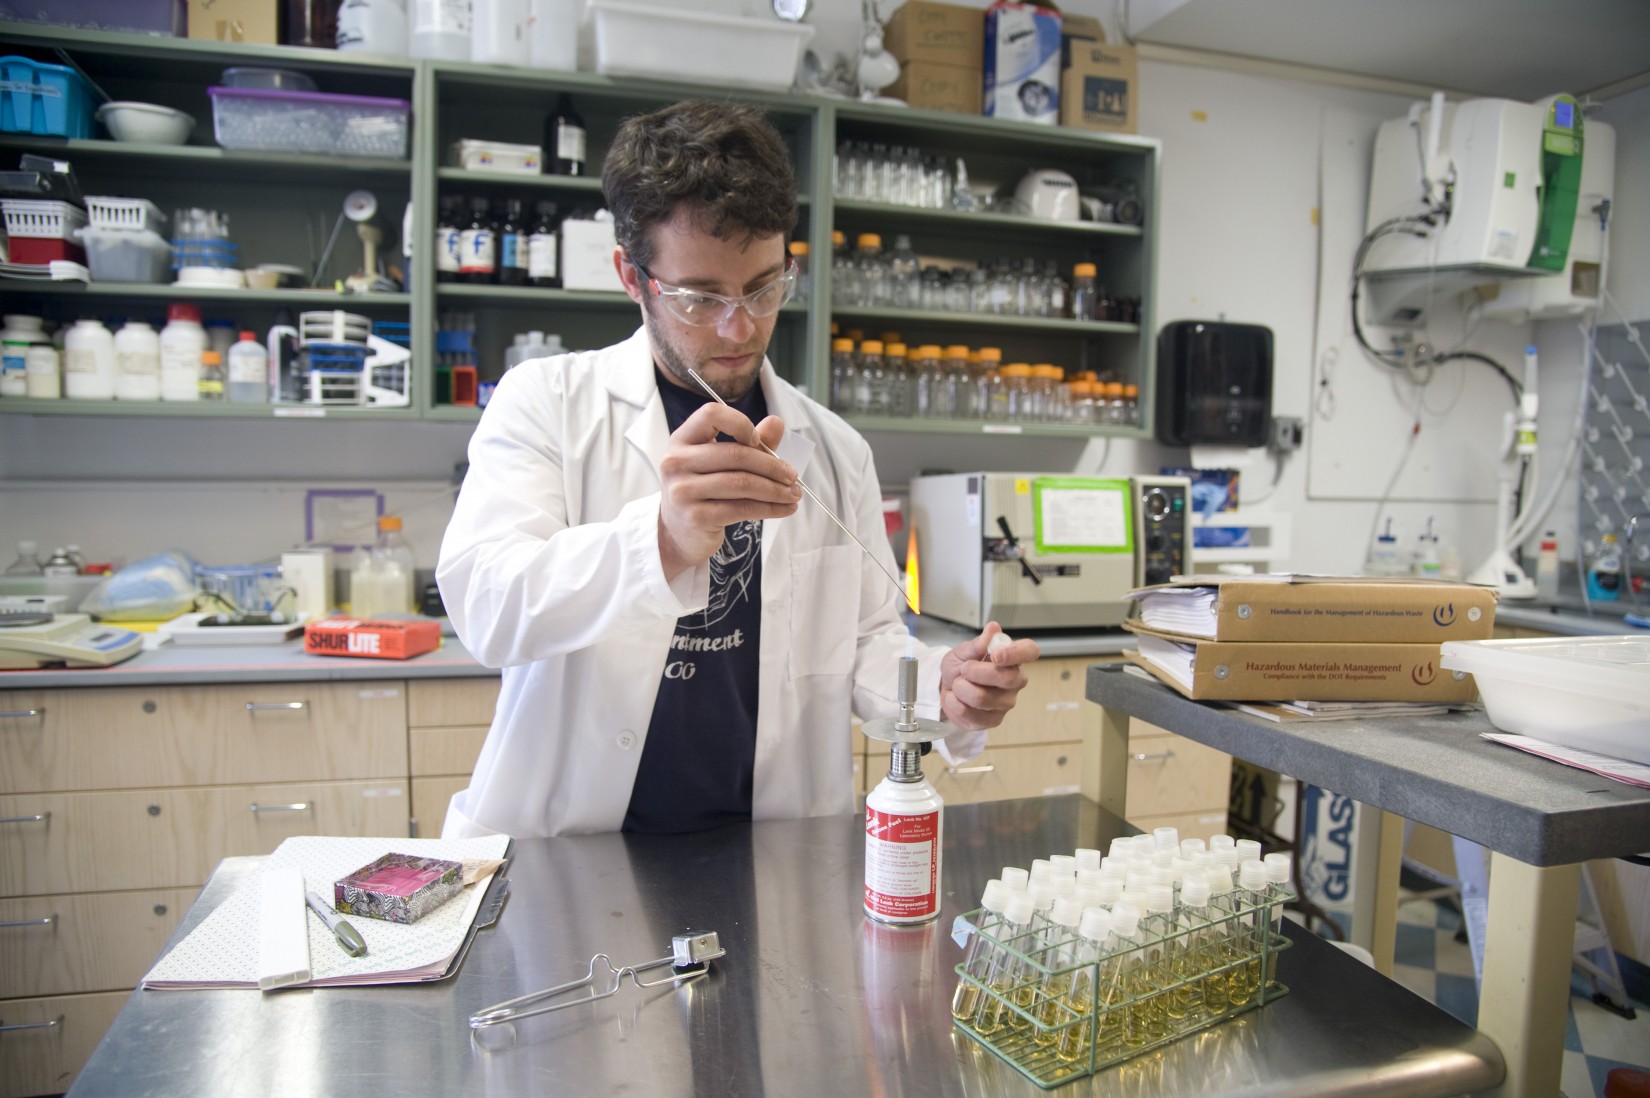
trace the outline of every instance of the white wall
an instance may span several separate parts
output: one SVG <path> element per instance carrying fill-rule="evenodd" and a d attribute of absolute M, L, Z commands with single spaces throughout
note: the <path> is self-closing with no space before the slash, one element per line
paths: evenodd
<path fill-rule="evenodd" d="M 1340 256 L 1361 229 L 1361 200 L 1324 188 L 1325 166 L 1339 163 L 1335 148 L 1367 149 L 1375 124 L 1407 109 L 1407 97 L 1150 60 L 1141 62 L 1141 130 L 1164 141 L 1156 320 L 1224 317 L 1270 326 L 1276 337 L 1275 413 L 1311 418 L 1321 349 L 1339 341 L 1338 380 L 1346 386 L 1336 418 L 1309 429 L 1308 448 L 1333 443 L 1390 476 L 1404 441 L 1394 411 L 1408 407 L 1403 395 L 1321 318 L 1335 320 L 1347 287 Z M 303 536 L 303 489 L 367 485 L 386 491 L 392 510 L 410 506 L 406 528 L 422 566 L 431 566 L 449 510 L 442 498 L 469 431 L 462 424 L 275 422 L 0 416 L 0 553 L 24 536 L 47 545 L 76 541 L 93 557 L 133 557 L 177 544 L 214 563 L 271 557 Z M 1287 462 L 1274 492 L 1265 460 L 1245 472 L 1245 497 L 1294 516 L 1295 569 L 1354 572 L 1364 559 L 1377 505 L 1366 476 L 1308 475 L 1310 451 Z M 1148 472 L 1186 457 L 1150 442 L 1095 443 L 979 437 L 874 435 L 884 483 L 897 484 L 924 468 L 1037 468 Z M 1650 317 L 1650 211 L 1633 205 L 1650 187 L 1650 90 L 1609 103 L 1603 116 L 1618 128 L 1618 178 L 1610 286 L 1629 316 Z M 1494 509 L 1482 489 L 1437 499 L 1402 482 L 1387 512 L 1407 544 L 1429 516 L 1470 567 L 1490 546 Z M 1498 440 L 1498 382 L 1460 371 L 1467 400 L 1443 386 L 1426 398 L 1439 413 L 1426 430 L 1486 462 Z M 1543 451 L 1556 454 L 1566 440 L 1565 391 L 1570 409 L 1581 358 L 1574 335 L 1562 325 L 1539 325 L 1536 340 L 1543 353 Z M 815 44 L 853 40 L 859 0 L 820 0 L 809 20 L 820 27 Z M 1073 1 L 1066 10 L 1110 17 L 1105 0 Z M 1406 476 L 1451 453 L 1444 448 L 1410 459 Z M 1489 334 L 1491 348 L 1520 347 L 1522 332 Z M 1352 379 L 1385 385 L 1384 408 Z M 717 0 L 734 8 L 766 0 Z"/>

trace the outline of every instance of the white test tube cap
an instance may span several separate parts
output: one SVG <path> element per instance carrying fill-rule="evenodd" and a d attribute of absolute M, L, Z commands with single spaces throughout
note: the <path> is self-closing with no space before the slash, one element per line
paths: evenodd
<path fill-rule="evenodd" d="M 1126 889 L 1120 898 L 1114 906 L 1114 912 L 1119 907 L 1133 907 L 1137 912 L 1142 912 L 1146 909 L 1148 901 L 1146 888 L 1142 886 L 1140 890 Z"/>
<path fill-rule="evenodd" d="M 1139 909 L 1129 904 L 1121 903 L 1112 909 L 1112 920 L 1111 933 L 1113 937 L 1132 939 L 1136 933 L 1140 916 Z"/>
<path fill-rule="evenodd" d="M 1075 879 L 1079 888 L 1097 886 L 1101 880 L 1106 879 L 1099 868 L 1080 868 L 1075 875 Z"/>
<path fill-rule="evenodd" d="M 1232 836 L 1222 833 L 1218 833 L 1210 836 L 1208 840 L 1208 849 L 1217 852 L 1223 849 L 1235 849 L 1236 841 Z"/>
<path fill-rule="evenodd" d="M 1102 863 L 1099 871 L 1102 879 L 1112 879 L 1121 880 L 1125 879 L 1128 871 L 1128 864 L 1125 858 L 1118 857 L 1106 858 Z"/>
<path fill-rule="evenodd" d="M 1026 869 L 1018 867 L 1005 867 L 1001 870 L 1000 877 L 1003 884 L 1011 891 L 1023 891 L 1027 886 L 1029 874 Z"/>
<path fill-rule="evenodd" d="M 1189 858 L 1196 852 L 1206 850 L 1207 845 L 1204 839 L 1188 837 L 1181 840 L 1180 847 L 1182 855 Z"/>
<path fill-rule="evenodd" d="M 1031 881 L 1047 880 L 1052 872 L 1052 863 L 1045 859 L 1035 859 L 1031 866 L 1029 876 Z"/>
<path fill-rule="evenodd" d="M 1235 843 L 1235 848 L 1241 860 L 1259 860 L 1262 856 L 1262 844 L 1256 840 L 1248 839 L 1240 839 Z"/>
<path fill-rule="evenodd" d="M 1101 888 L 1096 885 L 1087 886 L 1079 884 L 1074 897 L 1081 907 L 1085 909 L 1103 905 L 1104 901 Z"/>
<path fill-rule="evenodd" d="M 1218 895 L 1229 893 L 1233 888 L 1233 879 L 1230 871 L 1222 866 L 1215 866 L 1208 869 L 1205 873 L 1205 878 L 1209 885 L 1211 894 Z"/>
<path fill-rule="evenodd" d="M 1057 902 L 1060 898 L 1075 896 L 1078 885 L 1075 876 L 1056 875 L 1049 883 Z"/>
<path fill-rule="evenodd" d="M 1240 866 L 1240 887 L 1246 890 L 1255 891 L 1264 891 L 1267 884 L 1265 866 L 1260 860 L 1250 859 L 1242 862 Z"/>
<path fill-rule="evenodd" d="M 1142 866 L 1131 866 L 1124 879 L 1126 891 L 1142 891 L 1150 881 L 1150 867 Z"/>
<path fill-rule="evenodd" d="M 1174 905 L 1172 886 L 1165 884 L 1152 884 L 1147 891 L 1147 911 L 1154 913 L 1161 913 L 1171 911 Z"/>
<path fill-rule="evenodd" d="M 1199 875 L 1194 875 L 1187 878 L 1181 889 L 1181 901 L 1183 905 L 1190 907 L 1203 907 L 1208 905 L 1211 895 L 1210 885 L 1206 877 Z"/>
<path fill-rule="evenodd" d="M 1161 848 L 1154 851 L 1150 864 L 1155 867 L 1163 867 L 1171 865 L 1178 852 L 1172 848 Z"/>
<path fill-rule="evenodd" d="M 1075 929 L 1079 927 L 1083 909 L 1081 904 L 1073 897 L 1062 897 L 1055 900 L 1050 916 L 1052 921 L 1062 926 Z"/>
<path fill-rule="evenodd" d="M 1102 857 L 1101 851 L 1095 848 L 1077 848 L 1073 854 L 1079 871 L 1098 869 L 1101 863 Z"/>
<path fill-rule="evenodd" d="M 1005 903 L 1003 913 L 1004 920 L 1008 923 L 1017 926 L 1023 926 L 1029 922 L 1034 911 L 1032 898 L 1029 893 L 1022 891 L 1015 891 L 1010 893 Z"/>
<path fill-rule="evenodd" d="M 1107 857 L 1113 859 L 1123 858 L 1132 845 L 1130 837 L 1121 836 L 1112 839 L 1108 846 Z"/>
<path fill-rule="evenodd" d="M 1052 881 L 1032 879 L 1028 884 L 1025 894 L 1029 897 L 1035 911 L 1046 911 L 1050 909 L 1055 898 L 1055 894 Z"/>
<path fill-rule="evenodd" d="M 1007 647 L 1013 643 L 1013 639 L 1005 632 L 998 631 L 988 643 L 987 654 L 988 660 L 992 653 Z"/>
<path fill-rule="evenodd" d="M 1087 940 L 1102 944 L 1111 931 L 1113 921 L 1111 912 L 1101 907 L 1091 906 L 1084 909 L 1079 925 L 1079 934 Z"/>
<path fill-rule="evenodd" d="M 1109 906 L 1114 905 L 1121 899 L 1124 889 L 1124 882 L 1117 878 L 1103 879 L 1097 890 L 1101 903 Z"/>
<path fill-rule="evenodd" d="M 1079 866 L 1074 855 L 1058 854 L 1051 854 L 1047 860 L 1056 873 L 1074 873 Z"/>
<path fill-rule="evenodd" d="M 1175 869 L 1171 866 L 1153 866 L 1148 878 L 1150 886 L 1164 886 L 1172 889 L 1175 879 Z"/>
<path fill-rule="evenodd" d="M 1005 903 L 1010 890 L 1004 884 L 1000 879 L 992 879 L 987 882 L 982 897 L 981 906 L 988 911 L 999 914 L 1003 912 Z"/>
<path fill-rule="evenodd" d="M 1288 885 L 1291 879 L 1292 871 L 1291 855 L 1286 852 L 1275 852 L 1264 856 L 1263 861 L 1268 882 L 1275 884 Z"/>
<path fill-rule="evenodd" d="M 1175 848 L 1179 841 L 1178 829 L 1172 826 L 1156 827 L 1152 833 L 1155 845 L 1159 850 Z"/>

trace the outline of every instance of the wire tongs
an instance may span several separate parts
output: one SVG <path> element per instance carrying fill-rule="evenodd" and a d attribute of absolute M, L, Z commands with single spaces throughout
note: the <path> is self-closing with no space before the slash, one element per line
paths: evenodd
<path fill-rule="evenodd" d="M 616 994 L 627 975 L 638 988 L 680 985 L 709 975 L 711 960 L 724 956 L 726 951 L 719 943 L 717 932 L 686 932 L 672 937 L 673 954 L 635 965 L 616 966 L 604 952 L 591 957 L 587 974 L 582 978 L 504 1002 L 471 1015 L 469 1021 L 470 1029 L 478 1029 L 599 1000 Z M 667 965 L 675 966 L 672 974 L 658 979 L 644 980 L 637 974 Z M 597 991 L 597 962 L 604 964 L 612 977 L 612 985 Z M 592 988 L 590 994 L 560 1002 L 549 1003 L 545 1001 L 583 987 Z"/>

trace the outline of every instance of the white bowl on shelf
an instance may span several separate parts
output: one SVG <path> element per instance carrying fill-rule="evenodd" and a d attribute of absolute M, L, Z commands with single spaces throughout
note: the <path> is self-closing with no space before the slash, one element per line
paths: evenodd
<path fill-rule="evenodd" d="M 176 281 L 172 284 L 178 286 L 212 288 L 246 288 L 245 273 L 239 268 L 219 268 L 199 266 L 186 266 L 178 269 Z"/>
<path fill-rule="evenodd" d="M 115 140 L 124 142 L 170 145 L 186 144 L 196 120 L 187 113 L 159 105 L 133 101 L 111 101 L 98 108 L 96 117 L 109 131 Z"/>

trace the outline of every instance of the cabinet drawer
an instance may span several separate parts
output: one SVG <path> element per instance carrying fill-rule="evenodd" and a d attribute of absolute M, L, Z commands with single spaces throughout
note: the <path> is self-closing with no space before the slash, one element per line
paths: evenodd
<path fill-rule="evenodd" d="M 937 754 L 930 754 L 924 761 L 924 771 L 947 804 L 962 804 L 1014 798 L 1032 797 L 1079 791 L 1081 748 L 1077 743 L 1034 746 L 989 748 L 980 757 L 958 767 L 947 767 Z M 886 754 L 869 785 L 872 789 L 887 772 Z M 879 757 L 870 756 L 872 763 Z"/>
<path fill-rule="evenodd" d="M 1087 666 L 1093 661 L 1089 658 L 1069 657 L 1039 660 L 1026 667 L 1028 681 L 1017 697 L 1015 708 L 1006 715 L 1001 725 L 990 732 L 990 744 L 1001 747 L 1078 741 L 1082 738 L 1085 702 L 1084 695 Z"/>
<path fill-rule="evenodd" d="M 266 854 L 292 835 L 391 836 L 407 834 L 408 797 L 405 778 L 398 780 L 93 793 L 40 794 L 0 797 L 0 818 L 23 822 L 0 822 L 0 894 L 8 897 L 127 889 L 200 886 L 225 856 Z"/>
<path fill-rule="evenodd" d="M 0 998 L 51 995 L 133 988 L 151 966 L 198 892 L 194 889 L 62 895 L 0 900 L 0 925 L 0 946 Z"/>
<path fill-rule="evenodd" d="M 497 675 L 478 678 L 431 680 L 411 680 L 408 684 L 408 724 L 413 727 L 432 727 L 466 725 L 488 726 L 492 721 L 502 681 Z"/>
<path fill-rule="evenodd" d="M 7 691 L 0 695 L 0 792 L 112 789 L 365 778 L 406 774 L 406 702 L 402 683 L 389 682 Z"/>
<path fill-rule="evenodd" d="M 1230 756 L 1179 736 L 1165 734 L 1156 736 L 1131 736 L 1129 745 L 1126 816 L 1132 822 L 1136 817 L 1216 811 L 1224 813 L 1230 794 Z"/>
<path fill-rule="evenodd" d="M 83 1067 L 131 993 L 123 991 L 94 994 L 0 1001 L 0 1026 L 46 1024 L 43 1028 L 0 1033 L 0 1098 L 58 1094 L 68 1089 L 79 1070 Z"/>
<path fill-rule="evenodd" d="M 434 775 L 463 775 L 466 779 L 472 773 L 488 730 L 486 725 L 466 726 L 411 727 L 408 734 L 411 774 L 416 777 Z"/>
<path fill-rule="evenodd" d="M 439 838 L 451 797 L 469 785 L 469 775 L 461 776 L 417 777 L 411 780 L 411 815 L 414 834 L 424 838 Z"/>

